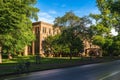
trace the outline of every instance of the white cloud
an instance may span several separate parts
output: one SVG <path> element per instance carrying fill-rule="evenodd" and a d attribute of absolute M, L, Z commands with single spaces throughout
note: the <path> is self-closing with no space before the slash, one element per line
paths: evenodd
<path fill-rule="evenodd" d="M 53 24 L 53 20 L 55 19 L 48 19 L 44 17 L 41 17 L 37 20 L 41 21 Z"/>
<path fill-rule="evenodd" d="M 49 13 L 51 14 L 55 14 L 58 13 L 54 10 L 50 10 Z"/>
<path fill-rule="evenodd" d="M 48 13 L 44 12 L 40 12 L 39 11 L 38 16 L 42 17 L 40 16 L 44 17 L 43 16 L 47 18 L 51 18 L 52 16 L 51 17 Z"/>
<path fill-rule="evenodd" d="M 39 12 L 38 15 L 38 21 L 42 21 L 50 23 L 54 24 L 53 23 L 54 19 L 55 18 L 48 13 L 46 12 Z"/>

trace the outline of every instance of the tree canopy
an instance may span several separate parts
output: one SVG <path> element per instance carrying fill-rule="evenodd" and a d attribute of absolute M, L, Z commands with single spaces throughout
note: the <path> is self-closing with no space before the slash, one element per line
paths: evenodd
<path fill-rule="evenodd" d="M 120 32 L 119 26 L 120 24 L 120 13 L 119 6 L 120 8 L 119 4 L 120 6 L 120 0 L 97 0 L 97 4 L 99 9 L 101 13 L 102 20 L 105 22 L 101 24 L 105 24 L 105 26 L 112 27 L 113 29 L 113 26 L 116 30 L 116 31 Z"/>
<path fill-rule="evenodd" d="M 20 51 L 24 49 L 25 45 L 29 45 L 31 41 L 33 41 L 35 39 L 33 34 L 32 31 L 32 24 L 31 19 L 33 19 L 37 20 L 37 11 L 38 13 L 39 9 L 35 8 L 34 5 L 36 2 L 36 0 L 0 0 L 0 43 L 2 47 L 7 47 L 3 49 L 6 49 L 10 51 Z"/>
<path fill-rule="evenodd" d="M 80 52 L 83 52 L 83 42 L 82 42 L 82 36 L 81 35 L 79 35 L 79 33 L 83 33 L 83 30 L 85 26 L 84 26 L 86 24 L 82 21 L 85 20 L 85 18 L 81 18 L 75 15 L 73 12 L 70 11 L 70 12 L 68 12 L 64 16 L 61 17 L 58 17 L 55 19 L 54 24 L 55 27 L 59 27 L 61 29 L 61 34 L 59 36 L 53 36 L 53 39 L 50 39 L 50 37 L 49 37 L 49 40 L 48 39 L 45 39 L 49 41 L 50 40 L 50 41 L 53 40 L 50 44 L 52 44 L 53 46 L 51 47 L 52 49 L 51 50 L 53 50 L 54 53 L 67 53 L 68 54 L 69 53 L 70 59 L 72 59 L 72 56 L 74 53 L 80 53 Z M 53 39 L 55 39 L 54 41 Z M 81 29 L 78 28 L 81 28 Z M 81 23 L 83 23 L 81 24 Z M 52 42 L 54 42 L 52 43 Z M 83 27 L 83 28 L 82 27 Z M 82 29 L 82 30 L 81 29 Z M 50 49 L 50 48 L 49 49 Z"/>
<path fill-rule="evenodd" d="M 98 45 L 103 49 L 103 53 L 104 51 L 106 55 L 106 51 L 109 55 L 114 53 L 114 51 L 118 50 L 112 47 L 116 44 L 116 40 L 115 42 L 114 37 L 115 36 L 111 35 L 111 29 L 115 28 L 114 29 L 119 33 L 120 29 L 119 30 L 120 26 L 119 28 L 120 23 L 120 19 L 119 8 L 119 4 L 120 0 L 96 0 L 99 11 L 100 9 L 100 14 L 90 14 L 90 17 L 94 19 L 96 23 L 91 26 L 91 27 L 93 34 L 93 39 L 92 37 L 93 44 L 97 44 Z M 118 37 L 117 35 L 116 37 Z"/>

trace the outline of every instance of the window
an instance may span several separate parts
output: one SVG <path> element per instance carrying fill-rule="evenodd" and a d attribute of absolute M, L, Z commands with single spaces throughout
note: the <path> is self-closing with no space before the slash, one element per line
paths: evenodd
<path fill-rule="evenodd" d="M 43 33 L 46 33 L 46 27 L 43 27 Z"/>
<path fill-rule="evenodd" d="M 51 34 L 51 29 L 49 27 L 49 34 Z"/>
<path fill-rule="evenodd" d="M 36 34 L 40 33 L 39 32 L 39 27 L 36 27 L 35 30 Z"/>

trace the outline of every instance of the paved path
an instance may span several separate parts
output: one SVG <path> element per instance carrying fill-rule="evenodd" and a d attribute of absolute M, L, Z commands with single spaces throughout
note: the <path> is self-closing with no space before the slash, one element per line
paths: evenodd
<path fill-rule="evenodd" d="M 104 63 L 93 64 L 80 66 L 69 68 L 58 69 L 50 70 L 35 72 L 27 74 L 16 76 L 3 79 L 6 80 L 120 80 L 120 60 L 119 60 L 117 61 L 116 61 Z"/>

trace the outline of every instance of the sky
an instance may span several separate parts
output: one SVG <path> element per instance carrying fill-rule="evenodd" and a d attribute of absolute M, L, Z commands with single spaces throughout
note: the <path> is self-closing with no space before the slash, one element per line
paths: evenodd
<path fill-rule="evenodd" d="M 54 23 L 52 22 L 54 21 L 56 17 L 63 16 L 66 12 L 71 11 L 73 11 L 77 16 L 82 17 L 90 14 L 91 13 L 95 13 L 93 14 L 99 13 L 99 11 L 96 5 L 96 0 L 37 0 L 37 4 L 35 6 L 40 9 L 40 13 L 39 11 L 38 16 L 39 17 L 38 21 L 42 21 L 50 23 Z"/>
<path fill-rule="evenodd" d="M 34 6 L 40 9 L 40 11 L 38 13 L 38 17 L 39 17 L 38 21 L 42 21 L 53 24 L 53 20 L 54 21 L 56 17 L 60 17 L 64 15 L 66 12 L 73 11 L 75 14 L 76 15 L 80 17 L 86 16 L 90 14 L 91 13 L 95 14 L 99 14 L 100 12 L 97 7 L 96 0 L 37 0 L 37 4 Z M 113 29 L 111 30 L 112 34 L 117 35 L 117 32 Z M 35 22 L 34 20 L 33 22 Z"/>

